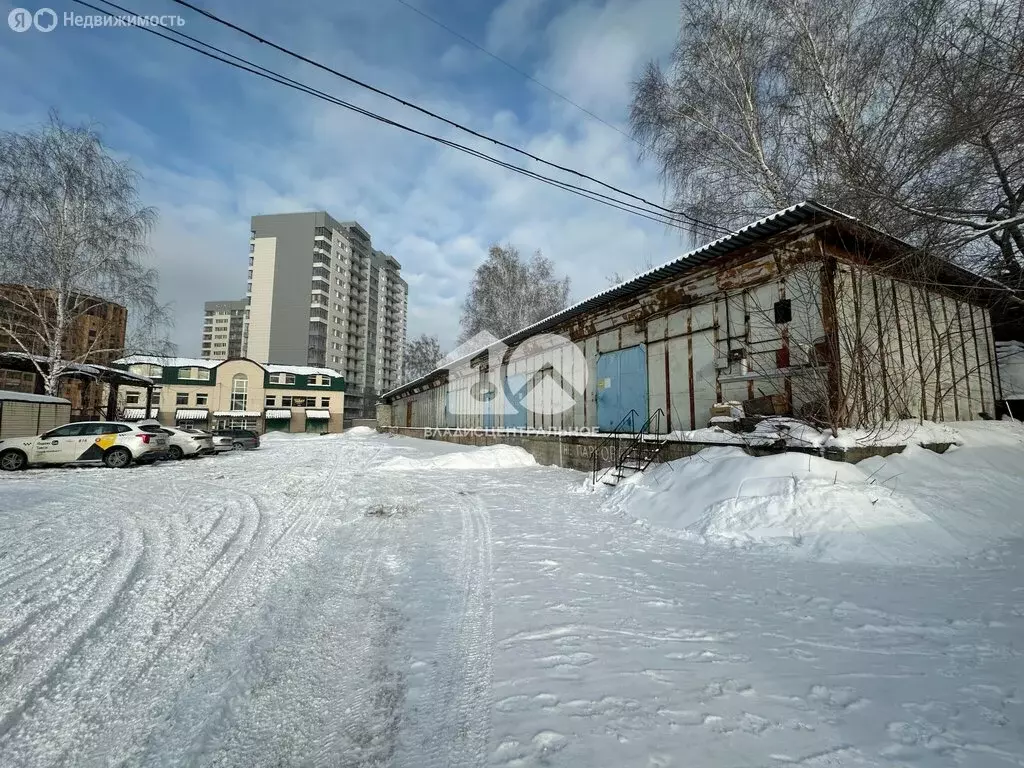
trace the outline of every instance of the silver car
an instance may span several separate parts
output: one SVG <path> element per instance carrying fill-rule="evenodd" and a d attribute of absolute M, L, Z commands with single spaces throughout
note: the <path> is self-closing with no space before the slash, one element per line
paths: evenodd
<path fill-rule="evenodd" d="M 162 427 L 163 431 L 168 434 L 170 444 L 168 448 L 168 454 L 171 459 L 179 459 L 187 457 L 197 457 L 214 453 L 212 435 L 197 429 L 186 427 Z"/>
<path fill-rule="evenodd" d="M 225 435 L 213 434 L 211 439 L 214 451 L 219 453 L 236 450 L 232 437 Z"/>

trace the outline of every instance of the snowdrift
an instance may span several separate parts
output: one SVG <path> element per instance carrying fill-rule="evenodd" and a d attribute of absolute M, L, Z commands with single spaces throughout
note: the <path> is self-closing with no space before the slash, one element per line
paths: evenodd
<path fill-rule="evenodd" d="M 606 505 L 657 528 L 717 545 L 780 550 L 796 557 L 836 562 L 849 561 L 912 565 L 939 564 L 984 548 L 1001 538 L 1024 536 L 1024 516 L 1019 511 L 1024 485 L 1019 468 L 1024 465 L 1024 434 L 1018 426 L 989 422 L 957 435 L 963 445 L 941 455 L 911 445 L 904 454 L 849 465 L 802 454 L 785 454 L 754 459 L 735 447 L 710 447 L 695 456 L 666 464 L 623 482 L 610 493 Z"/>
<path fill-rule="evenodd" d="M 840 429 L 836 436 L 795 419 L 784 417 L 769 417 L 758 423 L 753 432 L 737 433 L 714 426 L 693 430 L 671 432 L 668 437 L 673 440 L 725 445 L 765 446 L 781 441 L 792 447 L 817 448 L 826 447 L 849 448 L 868 446 L 891 446 L 941 444 L 960 444 L 964 442 L 960 427 L 971 430 L 973 422 L 953 423 L 920 422 L 916 420 L 901 420 L 889 422 L 874 429 Z"/>
<path fill-rule="evenodd" d="M 483 469 L 503 469 L 536 466 L 533 456 L 522 448 L 499 444 L 470 450 L 449 453 L 424 459 L 399 457 L 390 460 L 380 465 L 380 470 L 399 471 L 454 469 L 466 470 Z"/>
<path fill-rule="evenodd" d="M 350 437 L 365 437 L 378 434 L 376 430 L 367 426 L 358 426 L 347 429 L 343 433 L 344 435 Z"/>

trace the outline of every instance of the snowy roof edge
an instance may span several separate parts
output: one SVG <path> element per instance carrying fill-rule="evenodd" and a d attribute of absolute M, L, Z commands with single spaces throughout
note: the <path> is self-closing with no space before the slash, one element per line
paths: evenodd
<path fill-rule="evenodd" d="M 189 358 L 173 356 L 145 355 L 129 355 L 114 362 L 121 365 L 144 364 L 159 365 L 172 368 L 193 367 L 212 369 L 232 359 L 249 360 L 248 358 L 211 359 L 205 358 Z M 254 360 L 250 361 L 270 372 L 295 373 L 299 375 L 325 375 L 335 378 L 344 378 L 344 374 L 332 369 L 309 366 L 297 366 L 259 362 Z"/>

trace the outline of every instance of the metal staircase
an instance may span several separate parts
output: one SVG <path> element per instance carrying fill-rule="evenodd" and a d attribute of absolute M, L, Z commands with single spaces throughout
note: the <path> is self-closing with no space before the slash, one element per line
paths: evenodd
<path fill-rule="evenodd" d="M 668 420 L 663 410 L 659 407 L 637 431 L 629 430 L 633 437 L 627 446 L 618 454 L 614 465 L 605 469 L 600 476 L 601 482 L 607 485 L 614 486 L 622 479 L 644 471 L 657 457 L 667 442 L 661 435 L 663 424 Z M 600 451 L 609 441 L 618 440 L 619 429 L 628 419 L 632 427 L 632 419 L 636 412 L 631 410 L 616 429 L 616 434 L 607 438 L 597 447 L 592 455 L 594 484 L 598 481 Z"/>

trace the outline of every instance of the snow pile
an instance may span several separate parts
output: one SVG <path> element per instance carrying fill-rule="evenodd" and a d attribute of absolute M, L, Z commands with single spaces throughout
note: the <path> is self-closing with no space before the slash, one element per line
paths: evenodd
<path fill-rule="evenodd" d="M 895 488 L 897 496 L 912 497 L 920 509 L 973 552 L 984 550 L 1000 540 L 1024 537 L 1024 472 L 1024 432 L 1018 424 L 998 422 L 979 422 L 975 429 L 963 431 L 965 446 L 953 448 L 941 455 L 913 446 L 902 453 L 883 458 L 872 457 L 861 462 L 856 466 L 885 486 Z"/>
<path fill-rule="evenodd" d="M 909 565 L 935 563 L 967 552 L 965 544 L 915 505 L 912 500 L 861 467 L 794 453 L 758 458 L 751 457 L 734 447 L 709 448 L 692 457 L 669 463 L 621 484 L 606 502 L 634 518 L 710 543 L 748 547 L 755 546 L 781 549 L 797 557 L 835 562 L 850 561 Z"/>
<path fill-rule="evenodd" d="M 771 441 L 783 440 L 788 446 L 818 448 L 826 443 L 827 436 L 807 423 L 794 419 L 783 417 L 769 417 L 758 423 L 753 433 Z"/>
<path fill-rule="evenodd" d="M 498 444 L 465 451 L 454 452 L 428 458 L 418 459 L 399 457 L 389 460 L 379 467 L 384 470 L 399 471 L 442 469 L 472 470 L 477 469 L 503 469 L 535 466 L 536 462 L 531 454 L 521 448 L 502 444 Z"/>
<path fill-rule="evenodd" d="M 261 444 L 268 442 L 295 441 L 310 441 L 315 440 L 321 442 L 328 438 L 339 437 L 335 434 L 327 435 L 322 435 L 318 433 L 294 432 L 288 432 L 274 430 L 264 433 L 260 436 Z"/>
<path fill-rule="evenodd" d="M 345 430 L 343 434 L 347 436 L 360 437 L 365 437 L 377 434 L 376 430 L 367 426 L 358 426 Z"/>
<path fill-rule="evenodd" d="M 827 429 L 820 430 L 805 422 L 787 417 L 768 417 L 757 423 L 753 432 L 734 433 L 715 426 L 694 430 L 676 430 L 666 436 L 671 440 L 721 445 L 745 445 L 753 447 L 765 447 L 781 442 L 791 447 L 812 448 L 851 448 L 871 446 L 891 446 L 941 444 L 959 444 L 963 442 L 960 433 L 962 429 L 977 429 L 978 422 L 935 423 L 930 421 L 902 420 L 888 422 L 872 429 L 840 429 L 835 437 Z"/>
<path fill-rule="evenodd" d="M 712 426 L 693 430 L 676 430 L 669 433 L 667 439 L 676 441 L 726 445 L 741 445 L 748 444 L 753 440 L 758 443 L 763 442 L 760 438 L 755 439 L 748 433 L 737 433 L 723 429 L 717 426 Z"/>
<path fill-rule="evenodd" d="M 837 437 L 829 436 L 825 444 L 832 447 L 843 448 L 851 448 L 871 445 L 876 446 L 923 445 L 932 444 L 954 444 L 962 442 L 958 427 L 973 424 L 968 422 L 949 424 L 909 419 L 889 422 L 872 429 L 840 429 Z"/>

